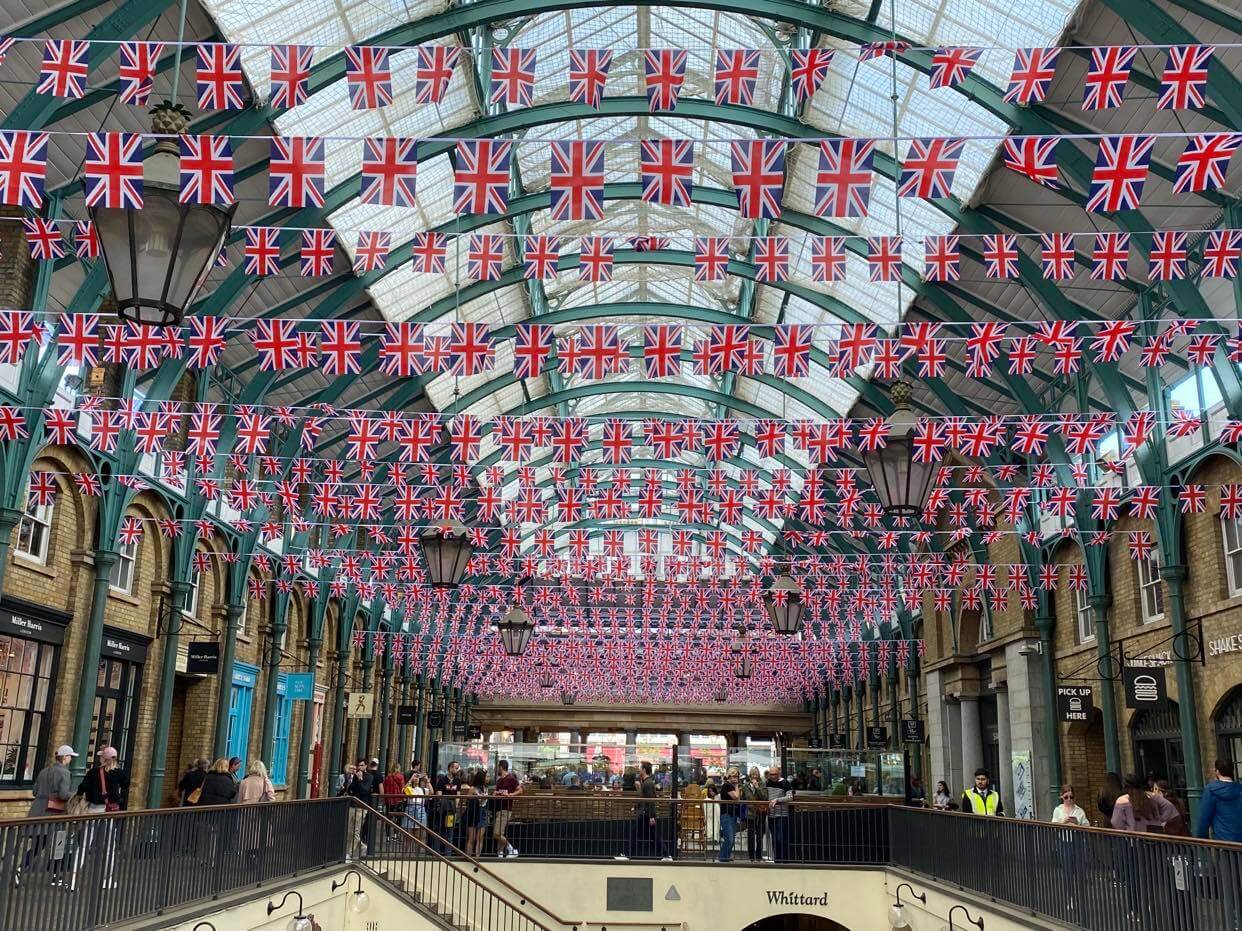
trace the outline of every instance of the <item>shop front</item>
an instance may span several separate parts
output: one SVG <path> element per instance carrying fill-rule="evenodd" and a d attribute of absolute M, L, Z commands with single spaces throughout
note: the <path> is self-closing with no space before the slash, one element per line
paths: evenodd
<path fill-rule="evenodd" d="M 138 714 L 144 668 L 151 639 L 134 633 L 105 626 L 100 651 L 92 722 L 86 760 L 93 761 L 97 751 L 110 746 L 116 748 L 121 768 L 130 768 L 133 762 L 133 743 Z"/>
<path fill-rule="evenodd" d="M 0 601 L 0 788 L 15 788 L 32 785 L 36 772 L 47 762 L 48 747 L 47 724 L 52 705 L 60 654 L 70 616 L 20 599 L 5 597 Z"/>

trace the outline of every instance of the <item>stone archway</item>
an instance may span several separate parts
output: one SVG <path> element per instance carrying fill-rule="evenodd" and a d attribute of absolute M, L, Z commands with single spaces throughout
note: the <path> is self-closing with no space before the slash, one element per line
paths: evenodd
<path fill-rule="evenodd" d="M 742 931 L 850 931 L 845 925 L 825 917 L 806 914 L 787 913 L 763 918 L 745 927 Z"/>

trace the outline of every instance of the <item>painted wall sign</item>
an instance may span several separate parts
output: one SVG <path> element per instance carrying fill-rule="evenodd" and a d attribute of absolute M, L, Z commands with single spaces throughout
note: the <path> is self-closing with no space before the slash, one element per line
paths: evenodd
<path fill-rule="evenodd" d="M 829 903 L 829 897 L 827 892 L 815 895 L 782 890 L 766 890 L 768 904 L 773 906 L 788 907 L 827 907 Z"/>
<path fill-rule="evenodd" d="M 1242 633 L 1228 636 L 1213 638 L 1207 641 L 1207 654 L 1209 658 L 1231 653 L 1242 651 Z"/>

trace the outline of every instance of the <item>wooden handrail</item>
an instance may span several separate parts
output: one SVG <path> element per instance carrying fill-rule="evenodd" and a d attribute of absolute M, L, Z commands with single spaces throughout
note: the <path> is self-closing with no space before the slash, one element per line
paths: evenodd
<path fill-rule="evenodd" d="M 180 815 L 191 816 L 194 812 L 236 809 L 254 809 L 260 805 L 265 808 L 276 806 L 288 806 L 322 805 L 328 803 L 344 804 L 345 797 L 330 796 L 312 799 L 296 799 L 259 803 L 235 803 L 224 805 L 208 805 L 182 806 L 163 808 L 141 808 L 115 812 L 99 812 L 70 815 L 63 814 L 0 820 L 0 828 L 24 824 L 48 822 L 73 822 L 91 819 L 119 819 L 152 816 L 168 817 Z"/>

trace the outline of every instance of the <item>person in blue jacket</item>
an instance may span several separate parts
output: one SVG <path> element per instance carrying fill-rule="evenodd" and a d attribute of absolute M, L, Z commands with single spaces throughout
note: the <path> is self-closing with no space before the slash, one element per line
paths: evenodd
<path fill-rule="evenodd" d="M 1199 838 L 1211 838 L 1219 841 L 1242 842 L 1242 787 L 1235 780 L 1234 764 L 1230 761 L 1217 760 L 1214 765 L 1217 777 L 1204 787 L 1195 834 Z"/>

